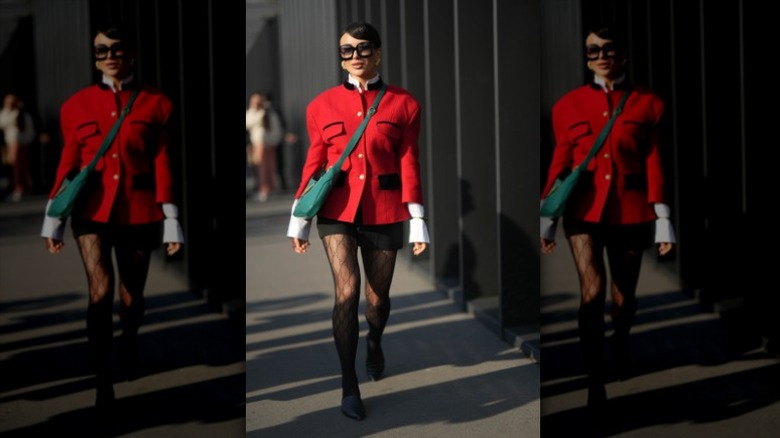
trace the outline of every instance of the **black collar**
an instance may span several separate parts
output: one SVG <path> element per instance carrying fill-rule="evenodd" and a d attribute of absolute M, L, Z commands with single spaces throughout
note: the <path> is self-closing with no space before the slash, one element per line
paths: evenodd
<path fill-rule="evenodd" d="M 380 77 L 376 82 L 368 84 L 367 87 L 368 90 L 375 90 L 379 89 L 383 85 L 383 81 L 381 77 Z M 349 82 L 348 78 L 345 78 L 342 84 L 346 89 L 350 90 L 354 90 L 356 88 L 353 84 Z"/>

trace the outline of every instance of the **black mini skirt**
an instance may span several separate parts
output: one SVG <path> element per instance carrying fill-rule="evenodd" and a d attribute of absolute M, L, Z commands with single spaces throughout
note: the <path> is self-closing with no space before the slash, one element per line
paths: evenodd
<path fill-rule="evenodd" d="M 360 210 L 358 212 L 354 223 L 344 222 L 317 216 L 317 227 L 320 238 L 324 238 L 325 236 L 338 234 L 351 236 L 356 238 L 360 247 L 366 249 L 389 250 L 400 250 L 403 246 L 404 242 L 403 235 L 403 222 L 379 225 L 363 225 Z"/>

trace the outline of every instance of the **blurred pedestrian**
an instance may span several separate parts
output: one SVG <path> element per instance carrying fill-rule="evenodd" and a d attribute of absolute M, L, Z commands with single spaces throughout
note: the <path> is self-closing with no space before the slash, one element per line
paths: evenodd
<path fill-rule="evenodd" d="M 623 97 L 630 93 L 612 128 L 598 152 L 588 164 L 568 202 L 563 217 L 563 227 L 579 276 L 581 298 L 578 319 L 579 338 L 588 380 L 588 407 L 596 414 L 604 413 L 607 400 L 603 365 L 605 329 L 604 313 L 607 282 L 607 265 L 611 274 L 612 320 L 614 331 L 611 339 L 613 364 L 618 378 L 625 379 L 630 375 L 629 333 L 637 310 L 636 290 L 643 252 L 656 241 L 659 255 L 667 255 L 672 249 L 675 239 L 666 200 L 660 129 L 664 108 L 664 102 L 649 89 L 629 83 L 625 74 L 627 54 L 624 36 L 612 25 L 590 27 L 585 40 L 587 66 L 593 73 L 592 81 L 567 93 L 554 106 L 552 115 L 555 145 L 546 183 L 541 195 L 543 200 L 549 194 L 557 178 L 565 176 L 584 161 L 596 139 Z M 554 249 L 557 220 L 541 218 L 541 252 L 549 255 Z"/>
<path fill-rule="evenodd" d="M 36 133 L 32 116 L 24 107 L 23 103 L 15 93 L 9 93 L 4 98 L 3 106 L 0 110 L 0 128 L 4 133 L 4 142 L 2 154 L 2 160 L 4 165 L 12 166 L 13 186 L 12 191 L 8 199 L 15 202 L 19 201 L 31 190 L 32 180 L 29 165 L 29 146 L 34 141 Z"/>
<path fill-rule="evenodd" d="M 75 92 L 61 107 L 61 126 L 64 145 L 50 197 L 54 197 L 65 179 L 74 175 L 91 161 L 133 95 L 137 96 L 116 136 L 90 176 L 72 212 L 72 229 L 85 269 L 89 291 L 89 304 L 87 310 L 87 336 L 97 386 L 96 405 L 99 420 L 109 414 L 114 404 L 111 363 L 115 277 L 112 250 L 116 258 L 120 304 L 119 314 L 123 329 L 120 339 L 120 361 L 129 379 L 139 371 L 137 336 L 145 309 L 144 292 L 152 251 L 161 244 L 160 228 L 163 223 L 162 242 L 167 243 L 167 255 L 173 255 L 179 251 L 184 240 L 178 221 L 178 209 L 174 203 L 172 170 L 169 161 L 169 121 L 173 108 L 171 100 L 158 89 L 138 82 L 131 69 L 135 61 L 134 38 L 129 29 L 119 23 L 98 28 L 94 38 L 95 67 L 103 73 L 100 82 Z M 64 246 L 63 235 L 66 220 L 46 215 L 42 232 L 48 251 L 54 254 L 60 253 Z"/>
<path fill-rule="evenodd" d="M 378 70 L 382 57 L 382 44 L 378 31 L 368 23 L 351 23 L 341 34 L 338 50 L 342 67 L 348 74 L 343 83 L 321 93 L 308 106 L 306 115 L 310 146 L 293 206 L 293 211 L 310 178 L 324 168 L 332 166 L 339 158 L 381 90 L 385 92 L 374 115 L 369 121 L 361 138 L 344 163 L 334 188 L 317 215 L 317 226 L 332 272 L 335 291 L 335 302 L 332 315 L 333 334 L 341 366 L 342 382 L 341 412 L 348 417 L 360 420 L 365 416 L 355 365 L 358 336 L 358 310 L 361 277 L 358 256 L 359 247 L 366 279 L 365 292 L 367 302 L 365 317 L 368 325 L 366 371 L 370 379 L 377 380 L 384 376 L 385 358 L 381 345 L 382 335 L 390 314 L 390 289 L 398 250 L 403 247 L 404 221 L 410 220 L 410 241 L 414 256 L 423 253 L 429 241 L 423 206 L 418 147 L 420 123 L 420 105 L 407 90 L 383 82 Z M 311 221 L 291 216 L 287 236 L 291 238 L 293 251 L 304 254 L 308 249 Z"/>
<path fill-rule="evenodd" d="M 250 154 L 250 161 L 257 171 L 258 187 L 258 199 L 262 202 L 267 201 L 269 194 L 276 189 L 279 176 L 278 153 L 279 145 L 282 141 L 284 133 L 280 117 L 271 106 L 266 94 L 257 92 L 251 94 L 246 114 L 246 128 L 249 132 L 251 145 Z"/>

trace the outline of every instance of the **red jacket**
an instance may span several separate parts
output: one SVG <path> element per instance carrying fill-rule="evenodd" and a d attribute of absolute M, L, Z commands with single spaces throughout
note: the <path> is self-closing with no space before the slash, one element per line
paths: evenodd
<path fill-rule="evenodd" d="M 661 161 L 659 123 L 664 111 L 664 104 L 660 98 L 645 88 L 634 87 L 620 115 L 616 119 L 609 135 L 598 152 L 590 162 L 568 202 L 566 214 L 585 221 L 618 224 L 631 224 L 656 220 L 653 203 L 665 202 L 664 178 Z M 542 198 L 546 197 L 556 178 L 584 161 L 592 145 L 611 116 L 611 111 L 619 102 L 625 90 L 619 88 L 606 94 L 601 87 L 594 84 L 580 87 L 564 95 L 553 107 L 553 128 L 556 142 L 546 184 L 542 192 Z"/>
<path fill-rule="evenodd" d="M 360 140 L 342 166 L 342 172 L 329 197 L 319 212 L 319 216 L 352 223 L 360 206 L 364 225 L 387 224 L 403 221 L 410 218 L 405 202 L 423 203 L 420 177 L 418 141 L 420 126 L 420 105 L 410 93 L 398 87 L 389 84 L 375 115 L 370 119 Z M 375 98 L 381 84 L 381 80 L 361 93 L 350 84 L 346 83 L 327 90 L 315 98 L 307 107 L 307 126 L 310 142 L 307 158 L 302 173 L 302 179 L 295 197 L 300 197 L 310 178 L 321 169 L 332 165 L 338 160 Z"/>
<path fill-rule="evenodd" d="M 131 110 L 125 118 L 110 147 L 99 160 L 82 193 L 73 214 L 89 220 L 122 224 L 140 224 L 159 221 L 164 218 L 161 203 L 173 202 L 172 181 L 168 155 L 169 139 L 166 127 L 172 111 L 172 102 L 158 90 L 147 86 L 142 86 Z M 105 137 L 113 126 L 119 113 L 127 102 L 132 92 L 130 88 L 115 93 L 103 84 L 88 87 L 77 92 L 62 105 L 60 121 L 64 145 L 53 188 L 49 197 L 54 197 L 65 177 L 88 165 L 100 148 Z"/>

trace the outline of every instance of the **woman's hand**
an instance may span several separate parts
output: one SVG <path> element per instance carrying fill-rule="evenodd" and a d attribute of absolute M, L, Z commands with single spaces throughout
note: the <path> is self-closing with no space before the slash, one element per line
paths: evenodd
<path fill-rule="evenodd" d="M 553 252 L 556 245 L 556 242 L 542 238 L 540 238 L 540 244 L 541 252 L 544 254 L 550 254 Z"/>
<path fill-rule="evenodd" d="M 306 253 L 310 244 L 308 240 L 301 239 L 297 238 L 291 238 L 292 242 L 292 249 L 297 253 L 301 254 Z"/>
<path fill-rule="evenodd" d="M 417 256 L 421 254 L 425 251 L 427 247 L 427 243 L 421 242 L 414 242 L 413 245 L 413 255 Z"/>
<path fill-rule="evenodd" d="M 658 253 L 662 256 L 664 256 L 668 254 L 673 248 L 674 244 L 670 242 L 660 242 L 658 248 Z"/>
<path fill-rule="evenodd" d="M 46 238 L 46 245 L 49 252 L 53 254 L 59 254 L 64 246 L 64 242 L 63 241 L 51 238 Z"/>
<path fill-rule="evenodd" d="M 169 242 L 167 245 L 166 251 L 169 257 L 170 256 L 171 256 L 178 252 L 181 248 L 181 243 L 177 242 Z"/>

